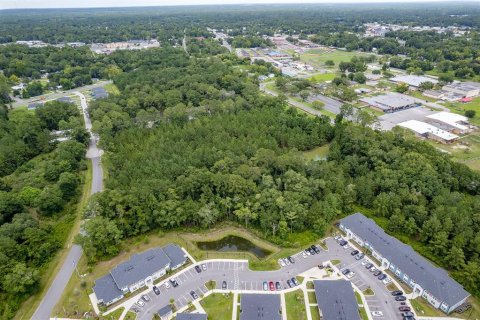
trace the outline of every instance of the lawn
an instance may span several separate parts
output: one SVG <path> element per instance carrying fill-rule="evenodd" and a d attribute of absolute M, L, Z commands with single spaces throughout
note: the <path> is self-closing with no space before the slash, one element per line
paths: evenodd
<path fill-rule="evenodd" d="M 334 61 L 335 65 L 333 68 L 337 68 L 340 62 L 346 62 L 350 61 L 352 57 L 357 56 L 365 56 L 368 54 L 357 52 L 352 52 L 337 50 L 329 50 L 330 52 L 320 49 L 312 49 L 314 50 L 309 50 L 299 56 L 302 62 L 303 61 L 314 66 L 319 67 L 324 67 L 322 68 L 328 67 L 325 65 L 325 61 L 330 60 Z"/>
<path fill-rule="evenodd" d="M 419 316 L 431 316 L 438 317 L 445 316 L 445 314 L 441 311 L 430 306 L 423 298 L 419 297 L 416 298 L 411 300 L 410 301 L 412 306 L 416 312 Z"/>
<path fill-rule="evenodd" d="M 427 141 L 436 148 L 444 151 L 450 154 L 453 160 L 463 163 L 475 170 L 480 170 L 480 132 L 473 132 L 466 136 L 462 137 L 459 141 L 452 144 L 444 144 L 436 143 L 432 141 Z"/>
<path fill-rule="evenodd" d="M 322 160 L 326 160 L 329 150 L 329 144 L 325 144 L 327 145 L 317 147 L 308 151 L 304 151 L 303 154 L 308 161 L 313 160 L 313 161 Z"/>
<path fill-rule="evenodd" d="M 367 313 L 364 307 L 360 307 L 362 308 L 359 308 L 360 315 L 362 319 L 363 320 L 369 320 L 368 314 Z"/>
<path fill-rule="evenodd" d="M 369 287 L 363 291 L 363 293 L 365 296 L 369 296 L 374 295 L 374 291 Z"/>
<path fill-rule="evenodd" d="M 312 320 L 320 320 L 320 315 L 319 310 L 317 306 L 312 306 L 311 308 L 310 306 L 311 312 Z"/>
<path fill-rule="evenodd" d="M 123 306 L 115 311 L 105 316 L 102 316 L 101 315 L 100 320 L 118 320 L 125 309 Z"/>
<path fill-rule="evenodd" d="M 309 303 L 317 303 L 315 292 L 308 292 L 308 295 Z"/>
<path fill-rule="evenodd" d="M 464 115 L 465 111 L 468 110 L 472 110 L 476 111 L 476 116 L 472 119 L 470 119 L 471 124 L 480 125 L 480 97 L 476 97 L 478 98 L 474 98 L 471 102 L 465 103 L 457 102 L 453 103 L 451 102 L 445 103 L 443 104 L 453 112 L 459 114 Z"/>
<path fill-rule="evenodd" d="M 231 320 L 232 316 L 233 300 L 233 294 L 226 294 L 228 295 L 220 294 L 211 294 L 201 301 L 200 303 L 207 313 L 210 320 Z"/>
<path fill-rule="evenodd" d="M 334 73 L 318 73 L 320 74 L 316 74 L 308 78 L 307 79 L 312 82 L 317 83 L 321 82 L 332 81 L 336 76 L 336 74 Z"/>
<path fill-rule="evenodd" d="M 116 85 L 112 83 L 108 83 L 110 84 L 106 84 L 104 87 L 107 92 L 112 95 L 119 95 L 120 93 L 120 92 Z"/>
<path fill-rule="evenodd" d="M 285 294 L 285 298 L 287 313 L 287 319 L 291 319 L 300 320 L 306 319 L 306 314 L 304 298 L 303 292 L 301 290 L 298 290 Z"/>

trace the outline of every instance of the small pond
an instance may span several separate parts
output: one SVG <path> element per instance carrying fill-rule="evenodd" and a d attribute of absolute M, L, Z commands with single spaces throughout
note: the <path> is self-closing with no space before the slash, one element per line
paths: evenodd
<path fill-rule="evenodd" d="M 232 235 L 230 235 L 215 241 L 196 242 L 196 245 L 202 250 L 208 251 L 231 252 L 248 252 L 252 253 L 259 258 L 263 258 L 269 255 L 271 251 L 265 249 L 257 246 L 250 241 L 244 238 Z"/>

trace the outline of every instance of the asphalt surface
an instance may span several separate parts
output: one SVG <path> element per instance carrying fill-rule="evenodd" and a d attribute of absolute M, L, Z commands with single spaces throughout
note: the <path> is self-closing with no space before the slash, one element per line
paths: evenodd
<path fill-rule="evenodd" d="M 243 292 L 254 291 L 263 291 L 263 282 L 279 281 L 283 290 L 289 288 L 286 281 L 329 260 L 339 259 L 343 263 L 339 266 L 340 270 L 346 267 L 356 272 L 356 276 L 350 280 L 362 290 L 369 287 L 374 291 L 375 295 L 366 299 L 371 311 L 383 311 L 383 316 L 374 318 L 384 320 L 402 319 L 398 310 L 400 304 L 396 302 L 384 284 L 369 271 L 362 266 L 360 261 L 355 260 L 351 253 L 352 249 L 343 249 L 330 237 L 327 241 L 328 251 L 323 250 L 318 254 L 303 258 L 301 253 L 294 254 L 295 263 L 273 271 L 254 271 L 250 270 L 246 261 L 216 261 L 212 260 L 205 262 L 207 270 L 199 273 L 192 267 L 173 275 L 179 284 L 175 289 L 171 286 L 167 289 L 162 282 L 156 286 L 162 291 L 158 296 L 151 289 L 145 292 L 151 300 L 143 307 L 133 306 L 139 310 L 137 320 L 151 320 L 157 311 L 170 303 L 170 299 L 174 299 L 174 303 L 177 309 L 181 308 L 194 300 L 189 292 L 194 291 L 199 297 L 209 290 L 204 285 L 212 280 L 216 282 L 217 289 L 221 289 L 224 280 L 227 284 L 227 292 L 231 290 L 239 290 Z M 265 293 L 278 293 L 278 291 L 269 291 Z"/>
<path fill-rule="evenodd" d="M 70 248 L 68 255 L 47 292 L 32 317 L 33 320 L 45 320 L 50 319 L 53 309 L 58 302 L 68 282 L 76 268 L 77 263 L 82 255 L 82 250 L 81 246 L 73 244 Z M 102 151 L 97 148 L 97 142 L 96 138 L 91 132 L 91 122 L 88 115 L 88 106 L 85 96 L 79 92 L 74 92 L 81 100 L 81 105 L 84 117 L 86 128 L 91 134 L 91 139 L 86 157 L 92 160 L 92 179 L 91 194 L 102 191 L 103 189 L 103 171 L 101 165 L 101 159 Z"/>

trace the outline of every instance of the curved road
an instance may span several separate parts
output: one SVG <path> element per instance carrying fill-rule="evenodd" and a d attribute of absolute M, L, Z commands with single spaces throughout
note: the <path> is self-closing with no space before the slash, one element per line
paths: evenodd
<path fill-rule="evenodd" d="M 67 284 L 73 273 L 82 254 L 82 250 L 79 245 L 73 244 L 70 248 L 68 255 L 47 292 L 32 317 L 33 320 L 45 320 L 50 319 L 53 309 L 58 302 Z M 80 97 L 84 118 L 86 128 L 90 134 L 91 138 L 87 152 L 86 157 L 92 160 L 92 177 L 91 194 L 103 191 L 103 171 L 101 165 L 101 160 L 102 150 L 97 148 L 97 139 L 91 132 L 92 125 L 89 117 L 87 100 L 83 94 L 79 92 L 75 92 L 73 93 Z"/>

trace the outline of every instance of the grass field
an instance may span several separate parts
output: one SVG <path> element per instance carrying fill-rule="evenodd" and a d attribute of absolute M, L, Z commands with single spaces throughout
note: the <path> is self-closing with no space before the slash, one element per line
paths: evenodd
<path fill-rule="evenodd" d="M 308 161 L 314 160 L 325 160 L 327 157 L 329 150 L 329 146 L 327 143 L 326 145 L 314 148 L 314 149 L 307 151 L 303 152 L 303 154 Z"/>
<path fill-rule="evenodd" d="M 368 54 L 356 52 L 350 52 L 338 50 L 334 50 L 331 52 L 325 52 L 324 50 L 315 49 L 309 50 L 299 56 L 301 60 L 313 66 L 325 68 L 326 66 L 324 62 L 330 60 L 334 61 L 335 65 L 333 68 L 337 68 L 340 62 L 346 62 L 350 61 L 352 57 L 357 56 L 365 56 Z"/>
<path fill-rule="evenodd" d="M 437 317 L 444 316 L 443 312 L 437 309 L 431 307 L 426 301 L 419 297 L 414 299 L 410 300 L 411 304 L 415 311 L 419 316 L 432 316 Z"/>
<path fill-rule="evenodd" d="M 332 81 L 336 76 L 336 74 L 334 73 L 323 73 L 321 74 L 316 74 L 308 78 L 307 79 L 312 82 L 317 83 L 321 82 Z"/>
<path fill-rule="evenodd" d="M 438 149 L 440 149 L 452 155 L 453 160 L 463 163 L 475 170 L 480 170 L 480 132 L 475 132 L 461 138 L 458 142 L 451 144 L 444 144 L 436 143 L 433 141 L 429 141 L 429 143 Z"/>
<path fill-rule="evenodd" d="M 119 95 L 120 93 L 120 92 L 116 85 L 112 83 L 108 83 L 110 84 L 106 84 L 105 87 L 104 87 L 107 92 L 112 95 Z"/>
<path fill-rule="evenodd" d="M 445 103 L 445 106 L 451 110 L 453 112 L 459 114 L 464 115 L 465 111 L 468 110 L 472 110 L 476 111 L 476 114 L 474 118 L 470 119 L 471 124 L 480 125 L 480 97 L 476 97 L 478 98 L 474 98 L 471 102 L 465 103 L 455 102 L 457 103 Z"/>
<path fill-rule="evenodd" d="M 220 294 L 211 294 L 201 301 L 200 303 L 205 310 L 208 315 L 208 319 L 213 320 L 231 320 L 232 318 L 233 298 L 233 294 L 228 295 Z"/>
<path fill-rule="evenodd" d="M 415 90 L 410 90 L 409 92 L 408 90 L 408 95 L 415 97 L 415 98 L 430 102 L 435 102 L 439 100 L 437 99 L 425 96 L 419 91 Z"/>
<path fill-rule="evenodd" d="M 304 298 L 303 292 L 300 290 L 290 292 L 285 294 L 285 298 L 287 313 L 287 319 L 291 319 L 300 320 L 306 319 L 306 314 Z"/>
<path fill-rule="evenodd" d="M 317 306 L 312 306 L 310 307 L 311 311 L 312 320 L 320 320 L 320 315 L 319 310 Z"/>

